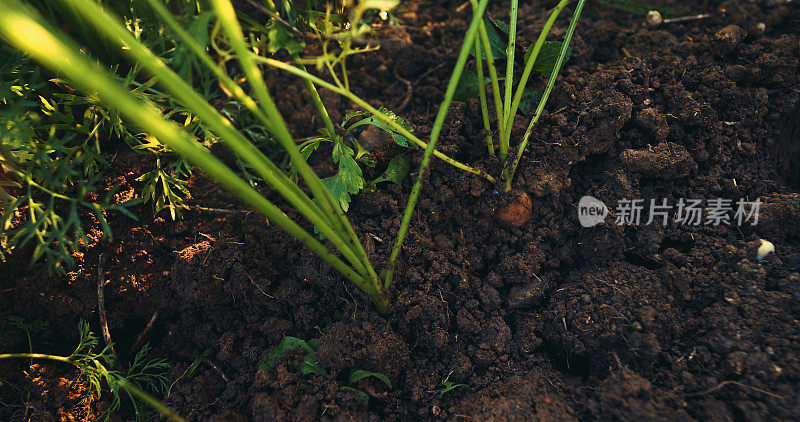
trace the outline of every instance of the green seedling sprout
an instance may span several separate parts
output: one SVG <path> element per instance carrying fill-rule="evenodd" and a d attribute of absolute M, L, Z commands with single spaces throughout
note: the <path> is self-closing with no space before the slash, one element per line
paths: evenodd
<path fill-rule="evenodd" d="M 348 386 L 340 386 L 340 390 L 348 392 L 356 401 L 364 407 L 369 407 L 369 395 L 365 392 L 357 388 L 357 384 L 362 380 L 368 378 L 374 378 L 380 381 L 390 389 L 392 389 L 392 385 L 388 377 L 380 373 L 362 370 L 354 370 L 351 374 L 348 380 Z"/>
<path fill-rule="evenodd" d="M 299 373 L 304 380 L 306 380 L 314 376 L 321 376 L 326 377 L 330 374 L 319 362 L 318 353 L 319 339 L 312 339 L 307 341 L 294 337 L 286 336 L 266 355 L 266 361 L 259 364 L 259 370 L 264 369 L 273 372 L 277 362 L 282 356 L 288 352 L 296 349 L 300 349 L 304 352 L 302 361 L 298 369 Z M 390 389 L 393 387 L 388 377 L 380 373 L 363 370 L 355 370 L 350 375 L 346 385 L 340 386 L 340 390 L 351 394 L 356 401 L 364 407 L 368 407 L 369 403 L 369 395 L 357 388 L 359 382 L 367 378 L 374 378 L 382 382 Z"/>
<path fill-rule="evenodd" d="M 313 375 L 327 375 L 327 371 L 319 364 L 317 350 L 319 346 L 319 339 L 312 339 L 307 342 L 295 337 L 287 336 L 282 339 L 280 343 L 271 350 L 267 355 L 266 361 L 259 364 L 259 369 L 266 369 L 272 371 L 277 360 L 284 354 L 289 351 L 299 348 L 305 351 L 302 363 L 299 368 L 301 375 L 305 377 Z"/>
<path fill-rule="evenodd" d="M 440 387 L 437 391 L 439 399 L 445 394 L 449 392 L 458 388 L 471 388 L 466 384 L 462 384 L 451 381 L 449 379 L 452 374 L 452 370 L 445 379 L 440 383 Z"/>

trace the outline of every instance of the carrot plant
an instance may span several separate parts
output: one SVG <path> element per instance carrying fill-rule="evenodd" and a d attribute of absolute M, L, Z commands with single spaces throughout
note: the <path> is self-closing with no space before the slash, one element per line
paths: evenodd
<path fill-rule="evenodd" d="M 534 127 L 540 118 L 564 61 L 569 57 L 571 39 L 586 0 L 578 1 L 563 42 L 547 42 L 546 39 L 557 18 L 571 0 L 562 0 L 555 6 L 535 43 L 530 46 L 522 57 L 517 54 L 516 38 L 518 15 L 518 0 L 511 0 L 509 24 L 486 18 L 480 24 L 479 29 L 480 39 L 474 42 L 474 53 L 477 71 L 473 74 L 468 73 L 461 83 L 461 97 L 479 97 L 489 155 L 496 155 L 503 164 L 504 191 L 510 191 L 515 171 L 526 148 Z M 537 106 L 515 154 L 510 155 L 510 140 L 514 118 L 522 106 L 536 96 L 536 92 L 526 87 L 534 70 L 549 78 L 545 90 L 540 94 Z M 496 148 L 493 139 L 489 107 L 485 86 L 490 83 L 495 112 L 496 132 L 498 136 Z M 514 68 L 517 61 L 521 62 L 523 71 L 518 81 L 514 80 Z M 498 65 L 505 61 L 505 72 L 502 81 L 498 75 Z M 477 2 L 472 0 L 473 8 L 477 7 Z M 488 71 L 484 73 L 484 62 Z"/>
<path fill-rule="evenodd" d="M 115 204 L 113 200 L 114 191 L 97 198 L 98 171 L 109 164 L 101 155 L 96 135 L 105 118 L 95 114 L 95 105 L 90 105 L 82 116 L 74 112 L 75 102 L 73 96 L 45 92 L 46 81 L 39 72 L 29 68 L 26 59 L 18 52 L 6 53 L 0 46 L 0 211 L 0 262 L 13 250 L 33 243 L 32 261 L 45 258 L 49 270 L 62 270 L 62 264 L 72 265 L 72 254 L 88 238 L 79 217 L 82 212 L 89 211 L 95 216 L 105 236 L 110 236 L 110 228 L 105 219 L 104 212 L 114 210 L 133 216 L 126 208 L 138 201 Z"/>
<path fill-rule="evenodd" d="M 152 408 L 174 422 L 185 420 L 150 394 L 144 391 L 143 387 L 153 391 L 162 392 L 166 390 L 166 379 L 165 372 L 169 365 L 161 359 L 147 360 L 146 356 L 150 347 L 146 345 L 136 355 L 131 363 L 125 370 L 115 369 L 118 365 L 116 357 L 113 353 L 111 343 L 98 350 L 99 339 L 90 329 L 88 323 L 81 321 L 78 326 L 79 332 L 79 343 L 75 350 L 68 356 L 34 353 L 16 353 L 0 354 L 0 360 L 13 359 L 42 360 L 73 365 L 78 369 L 91 387 L 89 394 L 84 400 L 91 401 L 100 399 L 106 389 L 111 397 L 111 405 L 96 420 L 110 421 L 122 404 L 123 392 L 128 397 L 134 409 L 137 420 L 142 420 L 143 414 L 142 404 Z M 27 326 L 18 323 L 15 325 L 25 330 L 28 335 L 28 343 L 30 348 L 30 334 Z"/>
<path fill-rule="evenodd" d="M 106 214 L 121 213 L 135 219 L 129 208 L 141 202 L 152 202 L 156 212 L 166 210 L 173 219 L 181 218 L 188 192 L 186 185 L 193 168 L 187 161 L 149 135 L 122 119 L 120 113 L 91 92 L 83 93 L 75 90 L 65 81 L 53 76 L 7 44 L 0 42 L 0 262 L 19 249 L 30 248 L 31 264 L 42 259 L 51 272 L 62 272 L 73 265 L 73 254 L 89 243 L 91 232 L 85 229 L 85 215 L 92 214 L 102 231 L 104 240 L 112 237 L 111 227 L 106 221 Z M 186 80 L 195 79 L 198 93 L 217 106 L 228 119 L 236 122 L 242 132 L 270 157 L 284 157 L 263 127 L 239 102 L 226 98 L 214 79 L 206 74 L 185 48 L 150 20 L 142 20 L 134 7 L 138 3 L 130 3 L 130 17 L 125 20 L 131 31 L 166 62 L 174 64 L 179 75 Z M 146 77 L 136 65 L 126 69 L 124 64 L 115 67 L 114 79 L 136 96 L 157 104 L 164 114 L 181 123 L 188 135 L 206 147 L 212 147 L 218 140 L 204 123 L 167 93 L 157 90 L 154 79 Z M 132 174 L 139 183 L 134 184 L 134 191 L 119 192 L 118 185 L 104 192 L 103 174 L 122 158 L 109 152 L 123 150 L 112 144 L 121 140 L 138 154 L 156 158 L 142 160 Z M 210 13 L 181 10 L 194 39 L 205 46 L 209 43 L 208 29 Z M 120 51 L 101 47 L 114 44 L 103 42 L 84 25 L 73 31 L 82 45 L 97 45 L 105 62 L 119 63 Z M 54 2 L 35 3 L 44 15 L 74 22 L 76 17 L 62 14 L 70 10 L 65 5 Z M 244 179 L 255 186 L 261 181 L 239 157 L 235 155 L 234 160 Z M 134 196 L 121 204 L 116 198 Z M 189 7 L 189 2 L 181 2 L 174 5 Z M 118 7 L 126 2 L 114 2 Z"/>
<path fill-rule="evenodd" d="M 52 29 L 34 11 L 19 0 L 0 0 L 0 33 L 6 41 L 58 74 L 63 75 L 80 90 L 95 95 L 103 102 L 148 133 L 153 143 L 164 145 L 194 165 L 314 252 L 371 297 L 380 312 L 386 312 L 389 301 L 387 291 L 391 284 L 394 267 L 410 223 L 411 216 L 433 156 L 493 182 L 495 178 L 436 151 L 435 147 L 451 102 L 478 31 L 488 0 L 482 0 L 478 3 L 427 143 L 414 135 L 409 126 L 386 110 L 376 109 L 350 92 L 344 58 L 353 52 L 352 40 L 366 31 L 360 20 L 366 10 L 396 4 L 392 1 L 372 0 L 362 2 L 350 13 L 350 23 L 337 30 L 321 31 L 325 40 L 336 40 L 340 48 L 339 54 L 325 53 L 312 62 L 332 72 L 333 84 L 304 70 L 305 61 L 295 51 L 291 63 L 260 56 L 244 36 L 240 22 L 230 0 L 208 0 L 218 29 L 225 35 L 228 45 L 225 60 L 235 57 L 252 94 L 247 93 L 170 14 L 160 1 L 146 0 L 152 9 L 174 32 L 200 64 L 211 72 L 221 86 L 260 122 L 290 158 L 292 167 L 308 189 L 309 195 L 287 174 L 258 148 L 224 115 L 196 92 L 195 88 L 142 43 L 131 31 L 92 0 L 60 0 L 61 4 L 73 11 L 100 36 L 123 51 L 161 90 L 183 106 L 283 199 L 287 205 L 315 227 L 328 243 L 323 243 L 214 156 L 147 97 L 138 96 L 121 83 L 106 69 L 89 57 L 68 37 Z M 306 157 L 290 133 L 266 85 L 260 64 L 302 76 L 318 110 L 324 114 L 315 86 L 325 87 L 350 99 L 371 114 L 369 124 L 376 124 L 424 149 L 422 160 L 387 268 L 378 276 L 354 230 L 343 212 L 341 198 L 336 198 L 306 162 Z M 267 10 L 275 15 L 277 8 L 268 1 Z M 349 161 L 347 152 L 338 161 Z M 334 77 L 338 67 L 341 77 Z"/>
<path fill-rule="evenodd" d="M 466 34 L 454 69 L 447 86 L 443 100 L 439 108 L 427 142 L 420 139 L 411 132 L 410 128 L 385 109 L 378 109 L 356 95 L 350 90 L 345 78 L 337 78 L 335 69 L 336 57 L 328 54 L 317 57 L 310 61 L 329 71 L 334 82 L 329 82 L 295 65 L 271 58 L 256 56 L 256 60 L 273 68 L 280 69 L 303 78 L 307 85 L 312 84 L 322 87 L 347 98 L 371 114 L 374 122 L 382 122 L 381 127 L 391 132 L 396 141 L 395 135 L 416 145 L 424 150 L 416 181 L 413 186 L 387 266 L 381 273 L 382 288 L 388 289 L 391 285 L 397 260 L 401 251 L 422 186 L 433 156 L 455 167 L 479 176 L 492 183 L 496 181 L 491 175 L 453 159 L 435 149 L 446 117 L 457 90 L 458 82 L 461 78 L 473 44 L 476 39 L 479 26 L 488 2 L 484 0 L 475 4 L 475 13 Z M 350 36 L 358 35 L 357 20 L 350 23 Z M 324 36 L 335 37 L 340 34 L 328 32 Z M 359 17 L 358 11 L 354 14 Z M 365 5 L 372 2 L 366 1 Z"/>
<path fill-rule="evenodd" d="M 411 124 L 384 107 L 376 108 L 357 96 L 351 91 L 346 68 L 347 59 L 353 55 L 371 51 L 377 48 L 368 45 L 356 48 L 352 45 L 370 29 L 361 19 L 373 7 L 388 9 L 398 5 L 398 0 L 372 0 L 359 2 L 351 12 L 349 20 L 332 16 L 330 10 L 323 13 L 306 10 L 302 11 L 286 5 L 275 10 L 263 9 L 274 17 L 265 27 L 268 37 L 267 50 L 272 53 L 284 50 L 291 58 L 291 64 L 273 58 L 255 57 L 260 62 L 278 69 L 282 69 L 301 77 L 316 109 L 325 126 L 320 132 L 321 136 L 306 140 L 300 147 L 307 157 L 323 142 L 333 143 L 333 161 L 339 165 L 337 175 L 322 180 L 346 212 L 351 194 L 355 194 L 366 185 L 361 170 L 356 163 L 371 165 L 369 151 L 363 148 L 354 136 L 354 130 L 365 125 L 373 125 L 388 133 L 393 141 L 402 147 L 426 147 L 427 143 L 415 136 Z M 348 114 L 340 125 L 336 125 L 331 119 L 317 91 L 317 85 L 349 99 L 365 110 Z M 396 157 L 392 162 L 386 172 L 377 179 L 398 182 L 402 173 L 396 169 L 408 167 L 408 162 Z M 435 156 L 456 167 L 483 177 L 492 182 L 493 178 L 481 171 L 451 158 L 435 150 Z M 311 55 L 302 55 L 304 45 L 314 42 L 323 54 Z M 312 65 L 318 70 L 329 76 L 332 83 L 308 72 L 305 65 Z M 257 31 L 258 24 L 250 28 Z"/>

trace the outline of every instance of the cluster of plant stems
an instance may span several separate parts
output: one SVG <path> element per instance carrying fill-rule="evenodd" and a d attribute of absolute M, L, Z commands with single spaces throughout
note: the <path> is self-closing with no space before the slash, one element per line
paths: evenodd
<path fill-rule="evenodd" d="M 198 94 L 193 87 L 136 38 L 132 32 L 92 0 L 60 0 L 75 11 L 101 36 L 112 42 L 134 62 L 158 82 L 161 90 L 176 99 L 200 120 L 294 210 L 319 230 L 331 247 L 300 225 L 196 141 L 174 122 L 162 115 L 155 104 L 134 95 L 119 83 L 100 65 L 85 55 L 75 43 L 50 28 L 28 7 L 19 0 L 0 0 L 0 34 L 11 44 L 53 71 L 66 76 L 78 89 L 92 93 L 188 161 L 310 249 L 372 298 L 379 312 L 387 313 L 389 304 L 389 291 L 400 252 L 410 226 L 412 215 L 434 156 L 451 165 L 495 183 L 497 179 L 483 171 L 459 162 L 435 149 L 458 84 L 471 53 L 475 53 L 479 80 L 483 80 L 482 50 L 485 54 L 494 100 L 498 140 L 496 149 L 492 137 L 486 91 L 481 87 L 480 101 L 488 151 L 505 163 L 502 178 L 505 190 L 511 190 L 514 173 L 552 89 L 585 0 L 579 0 L 558 60 L 534 115 L 514 155 L 509 157 L 511 127 L 537 55 L 557 17 L 569 0 L 559 1 L 546 23 L 514 91 L 514 53 L 516 41 L 518 0 L 512 0 L 504 88 L 502 92 L 488 41 L 484 18 L 488 0 L 473 0 L 473 15 L 428 139 L 424 141 L 388 115 L 357 96 L 350 90 L 344 58 L 325 53 L 321 60 L 334 78 L 331 83 L 305 69 L 308 61 L 295 54 L 286 62 L 257 55 L 248 43 L 230 0 L 208 0 L 216 18 L 216 25 L 226 36 L 232 56 L 236 57 L 252 96 L 245 91 L 176 20 L 160 0 L 146 0 L 154 12 L 217 79 L 221 85 L 259 121 L 289 155 L 293 167 L 308 189 L 309 194 L 240 132 L 230 120 Z M 387 265 L 378 274 L 341 206 L 310 167 L 290 132 L 265 83 L 261 65 L 285 71 L 301 78 L 329 133 L 336 137 L 335 128 L 317 90 L 320 86 L 345 97 L 424 150 L 420 164 Z M 360 14 L 373 3 L 366 1 L 351 15 L 350 36 L 358 35 Z M 265 9 L 274 14 L 277 9 L 271 0 L 266 0 Z M 346 53 L 350 47 L 351 37 L 345 37 L 342 46 Z M 338 63 L 342 77 L 337 77 L 333 65 Z"/>
<path fill-rule="evenodd" d="M 514 71 L 519 0 L 511 0 L 506 57 L 506 65 L 502 92 L 485 22 L 479 24 L 479 41 L 474 43 L 476 62 L 476 72 L 481 83 L 479 95 L 488 151 L 490 155 L 496 155 L 503 164 L 503 187 L 506 192 L 511 190 L 513 178 L 522 156 L 526 149 L 534 127 L 540 118 L 568 52 L 571 39 L 586 0 L 579 0 L 563 42 L 555 64 L 549 76 L 548 82 L 535 111 L 517 148 L 516 154 L 509 156 L 512 127 L 535 64 L 548 35 L 561 12 L 571 0 L 561 0 L 552 11 L 533 47 L 532 51 L 525 59 L 523 72 L 514 89 Z M 483 86 L 484 76 L 483 53 L 485 55 L 494 103 L 498 139 L 497 148 L 494 144 L 486 92 Z M 471 0 L 474 6 L 476 0 Z"/>

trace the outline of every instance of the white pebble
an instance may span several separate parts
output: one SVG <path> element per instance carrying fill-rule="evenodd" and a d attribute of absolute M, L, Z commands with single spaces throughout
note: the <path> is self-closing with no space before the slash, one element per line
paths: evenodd
<path fill-rule="evenodd" d="M 648 12 L 646 19 L 647 23 L 652 26 L 656 26 L 660 25 L 663 21 L 663 18 L 659 11 L 653 10 L 652 10 Z"/>
<path fill-rule="evenodd" d="M 774 252 L 775 248 L 772 242 L 766 241 L 768 240 L 761 239 L 761 244 L 757 251 L 757 260 L 763 260 L 769 254 Z"/>

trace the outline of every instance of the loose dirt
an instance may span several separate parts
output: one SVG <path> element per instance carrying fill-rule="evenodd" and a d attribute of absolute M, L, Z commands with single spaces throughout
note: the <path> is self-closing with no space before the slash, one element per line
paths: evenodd
<path fill-rule="evenodd" d="M 132 358 L 131 346 L 156 311 L 157 318 L 145 338 L 153 348 L 152 355 L 172 362 L 166 404 L 193 420 L 419 420 L 423 419 L 528 420 L 795 420 L 800 416 L 800 86 L 800 10 L 795 1 L 660 2 L 680 14 L 713 13 L 707 20 L 650 27 L 643 19 L 590 1 L 573 40 L 574 49 L 520 165 L 514 187 L 531 195 L 531 219 L 517 229 L 497 225 L 493 210 L 505 200 L 487 182 L 435 161 L 412 221 L 393 286 L 391 314 L 381 318 L 361 293 L 307 250 L 257 214 L 188 210 L 178 223 L 141 206 L 139 223 L 110 214 L 115 237 L 111 243 L 91 242 L 66 277 L 50 276 L 40 263 L 30 268 L 22 252 L 0 270 L 0 351 L 27 351 L 25 333 L 7 323 L 10 316 L 47 320 L 50 326 L 33 337 L 34 351 L 69 354 L 77 341 L 75 325 L 81 317 L 98 329 L 96 286 L 99 255 L 105 256 L 105 302 L 111 334 L 123 360 Z M 349 67 L 356 94 L 403 114 L 425 140 L 457 53 L 470 11 L 458 1 L 405 3 L 401 28 L 388 32 L 381 52 L 355 57 Z M 612 209 L 619 199 L 762 198 L 758 226 L 728 227 L 579 225 L 575 206 L 584 194 L 599 198 Z M 84 387 L 73 369 L 44 363 L 0 363 L 0 420 L 11 420 L 25 413 L 35 420 L 88 420 L 108 406 L 107 397 L 91 405 L 76 401 Z M 356 196 L 348 213 L 378 269 L 388 257 L 412 180 L 400 187 L 390 184 Z M 498 175 L 499 162 L 487 158 L 478 103 L 455 102 L 440 139 L 441 151 Z M 319 125 L 297 79 L 273 74 L 268 83 L 282 89 L 278 102 L 296 136 L 310 136 Z M 297 371 L 304 355 L 287 353 L 272 372 L 258 369 L 266 354 L 285 336 L 320 340 L 319 358 L 328 375 L 301 379 Z M 191 180 L 192 204 L 213 208 L 246 209 L 198 172 Z M 121 196 L 132 192 L 136 171 L 148 158 L 120 150 L 106 185 L 122 185 Z M 534 40 L 552 2 L 531 1 L 520 9 L 522 45 Z M 372 377 L 358 385 L 370 397 L 367 408 L 341 387 L 354 369 L 380 372 L 391 379 L 392 389 Z M 348 102 L 324 93 L 334 120 L 353 108 Z M 761 262 L 754 257 L 761 237 L 775 243 L 776 253 Z M 551 39 L 562 39 L 568 23 L 568 13 L 556 23 Z M 511 142 L 520 140 L 528 119 L 518 116 Z M 443 379 L 468 385 L 439 395 Z M 193 362 L 203 355 L 220 370 L 202 362 L 189 374 Z M 397 150 L 388 146 L 378 172 Z M 493 16 L 505 16 L 505 8 L 495 7 Z"/>

